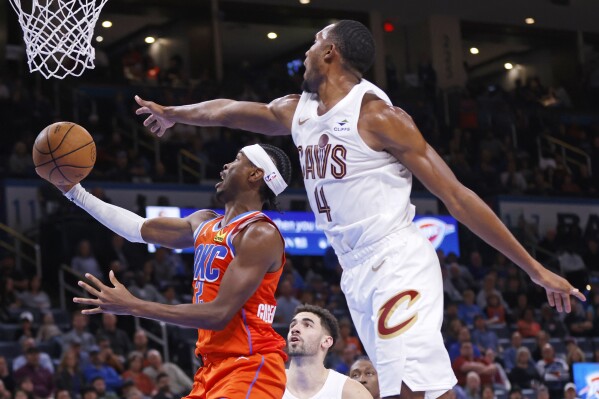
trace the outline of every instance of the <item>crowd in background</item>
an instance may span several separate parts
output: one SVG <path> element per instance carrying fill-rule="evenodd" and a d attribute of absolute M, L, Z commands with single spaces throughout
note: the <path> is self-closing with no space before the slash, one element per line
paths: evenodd
<path fill-rule="evenodd" d="M 571 399 L 572 365 L 577 362 L 599 360 L 599 308 L 599 238 L 572 225 L 558 225 L 548 231 L 539 231 L 522 220 L 514 232 L 518 238 L 544 250 L 539 259 L 568 278 L 579 288 L 589 287 L 587 303 L 574 302 L 572 313 L 560 316 L 546 304 L 546 297 L 516 266 L 469 234 L 462 235 L 462 256 L 437 251 L 444 277 L 445 304 L 444 337 L 459 384 L 454 391 L 458 399 L 531 398 Z M 168 345 L 171 361 L 163 361 L 164 348 L 149 342 L 147 332 L 154 327 L 139 328 L 128 318 L 108 315 L 84 317 L 77 308 L 59 309 L 54 285 L 17 266 L 14 257 L 2 251 L 0 259 L 0 398 L 135 398 L 170 398 L 189 391 L 195 366 L 190 359 L 195 340 L 192 333 L 170 328 Z M 449 115 L 443 115 L 435 91 L 434 71 L 424 65 L 420 69 L 421 88 L 405 90 L 390 83 L 389 93 L 395 103 L 405 108 L 461 181 L 488 201 L 500 194 L 595 197 L 599 194 L 599 162 L 572 164 L 556 146 L 539 146 L 539 138 L 549 135 L 581 150 L 593 160 L 599 160 L 599 123 L 592 118 L 572 118 L 577 105 L 562 86 L 546 88 L 536 77 L 520 83 L 509 93 L 496 86 L 463 89 L 449 103 Z M 93 135 L 98 149 L 97 164 L 88 180 L 135 183 L 179 182 L 177 155 L 182 148 L 191 152 L 205 166 L 205 179 L 215 178 L 224 163 L 232 160 L 240 147 L 257 140 L 283 147 L 297 166 L 296 150 L 287 138 L 264 138 L 228 130 L 176 126 L 160 143 L 160 160 L 135 142 L 131 129 L 142 124 L 134 115 L 133 92 L 165 104 L 184 104 L 223 96 L 252 101 L 267 101 L 284 94 L 298 91 L 298 76 L 289 76 L 285 70 L 243 71 L 220 84 L 205 77 L 185 86 L 178 58 L 164 73 L 134 64 L 131 57 L 123 59 L 123 85 L 113 88 L 109 99 L 86 95 L 77 105 L 79 120 Z M 133 294 L 146 300 L 172 304 L 191 302 L 192 258 L 163 248 L 149 254 L 145 246 L 129 243 L 91 223 L 59 248 L 60 260 L 79 274 L 90 273 L 105 277 L 111 268 Z M 303 302 L 327 308 L 339 319 L 342 337 L 329 354 L 326 366 L 347 374 L 354 360 L 365 353 L 354 330 L 339 283 L 341 270 L 332 249 L 323 257 L 289 257 L 278 288 L 275 327 L 284 336 L 296 306 Z M 30 152 L 34 138 L 45 125 L 72 116 L 69 105 L 50 101 L 51 92 L 24 79 L 0 79 L 0 117 L 9 125 L 1 152 L 0 178 L 36 179 Z M 64 201 L 62 212 L 80 220 L 87 215 Z M 58 194 L 48 187 L 40 189 L 40 202 Z M 302 187 L 301 174 L 296 172 L 292 186 Z M 93 194 L 109 201 L 99 188 Z M 415 181 L 415 191 L 423 188 Z"/>

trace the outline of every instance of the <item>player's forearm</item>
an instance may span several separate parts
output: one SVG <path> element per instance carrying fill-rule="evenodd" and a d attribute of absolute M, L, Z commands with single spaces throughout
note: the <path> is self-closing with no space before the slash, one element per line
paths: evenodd
<path fill-rule="evenodd" d="M 198 126 L 217 126 L 232 127 L 227 123 L 231 121 L 227 117 L 227 113 L 222 111 L 232 104 L 236 103 L 236 101 L 227 99 L 216 99 L 199 103 L 187 105 L 165 107 L 164 111 L 167 118 L 175 123 L 179 123 Z"/>
<path fill-rule="evenodd" d="M 220 330 L 224 328 L 229 321 L 225 314 L 225 312 L 210 303 L 169 305 L 139 300 L 135 303 L 131 305 L 130 312 L 132 316 L 150 319 L 189 328 L 215 330 Z"/>
<path fill-rule="evenodd" d="M 516 239 L 507 228 L 489 207 L 475 193 L 468 189 L 460 190 L 459 198 L 453 201 L 449 201 L 445 203 L 448 209 L 453 216 L 477 235 L 490 245 L 501 252 L 531 276 L 537 274 L 539 270 L 539 265 Z"/>

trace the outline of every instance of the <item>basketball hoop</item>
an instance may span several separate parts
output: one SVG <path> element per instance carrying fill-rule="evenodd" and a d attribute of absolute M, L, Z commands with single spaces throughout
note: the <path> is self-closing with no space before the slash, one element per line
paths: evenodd
<path fill-rule="evenodd" d="M 85 70 L 94 68 L 95 51 L 91 44 L 95 26 L 101 10 L 107 0 L 31 0 L 31 10 L 25 10 L 20 0 L 9 0 L 18 16 L 19 22 L 22 28 L 30 72 L 38 71 L 47 79 L 54 77 L 62 79 L 69 75 L 80 76 Z"/>

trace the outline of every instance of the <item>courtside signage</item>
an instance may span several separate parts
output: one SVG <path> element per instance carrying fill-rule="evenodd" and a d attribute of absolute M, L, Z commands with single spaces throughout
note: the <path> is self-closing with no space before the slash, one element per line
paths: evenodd
<path fill-rule="evenodd" d="M 291 255 L 323 256 L 329 244 L 324 232 L 316 227 L 315 219 L 312 212 L 289 211 L 282 213 L 265 211 L 265 214 L 271 218 L 280 230 L 285 241 L 286 252 Z M 421 233 L 430 240 L 435 249 L 441 248 L 445 253 L 453 252 L 460 256 L 456 220 L 450 216 L 428 216 L 416 216 L 414 220 Z M 150 218 L 159 216 L 178 217 L 185 217 L 198 210 L 194 208 L 147 206 L 146 211 L 146 217 Z M 152 244 L 148 244 L 148 252 L 154 252 L 156 247 Z M 180 252 L 192 253 L 193 249 L 188 247 Z M 220 214 L 224 213 L 222 209 L 214 210 Z"/>

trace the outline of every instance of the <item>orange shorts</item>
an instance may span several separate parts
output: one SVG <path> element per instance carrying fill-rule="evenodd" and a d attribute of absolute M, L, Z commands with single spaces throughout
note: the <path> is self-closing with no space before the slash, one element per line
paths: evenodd
<path fill-rule="evenodd" d="M 279 353 L 269 353 L 264 355 L 259 354 L 237 357 L 228 357 L 218 361 L 210 362 L 198 369 L 194 377 L 194 382 L 192 390 L 189 395 L 183 398 L 190 399 L 282 399 L 285 390 L 286 376 L 284 361 Z"/>

